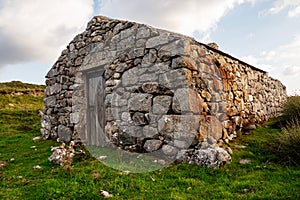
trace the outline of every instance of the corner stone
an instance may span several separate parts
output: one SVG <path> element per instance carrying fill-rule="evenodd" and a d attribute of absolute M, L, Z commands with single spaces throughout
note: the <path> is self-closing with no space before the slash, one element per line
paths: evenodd
<path fill-rule="evenodd" d="M 70 130 L 71 129 L 63 125 L 59 125 L 58 128 L 58 132 L 59 140 L 65 142 L 70 142 L 72 133 L 72 131 Z"/>

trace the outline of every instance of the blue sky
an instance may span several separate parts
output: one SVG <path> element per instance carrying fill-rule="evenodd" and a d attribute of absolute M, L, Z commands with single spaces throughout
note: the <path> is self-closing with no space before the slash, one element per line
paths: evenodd
<path fill-rule="evenodd" d="M 93 15 L 104 15 L 110 17 L 130 20 L 139 22 L 185 34 L 194 37 L 201 42 L 217 42 L 221 50 L 268 72 L 270 76 L 281 80 L 287 87 L 289 94 L 300 93 L 300 0 L 184 0 L 167 0 L 163 1 L 157 0 L 52 0 L 0 0 L 0 82 L 19 80 L 26 82 L 43 84 L 45 75 L 62 51 L 77 33 L 82 32 Z"/>

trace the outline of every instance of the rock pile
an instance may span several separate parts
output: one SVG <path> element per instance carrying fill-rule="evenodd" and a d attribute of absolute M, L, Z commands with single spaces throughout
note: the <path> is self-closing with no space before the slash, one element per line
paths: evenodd
<path fill-rule="evenodd" d="M 53 162 L 69 169 L 71 168 L 71 163 L 72 165 L 73 158 L 75 155 L 75 151 L 73 147 L 74 147 L 75 143 L 72 141 L 71 141 L 69 146 L 66 146 L 65 143 L 63 143 L 59 146 L 57 147 L 53 147 L 52 146 L 51 151 L 53 151 L 52 155 L 47 159 L 51 162 Z"/>

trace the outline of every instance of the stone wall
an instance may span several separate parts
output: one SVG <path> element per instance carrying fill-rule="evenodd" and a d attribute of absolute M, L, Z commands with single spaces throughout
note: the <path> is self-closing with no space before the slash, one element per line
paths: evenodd
<path fill-rule="evenodd" d="M 102 146 L 111 143 L 126 150 L 142 152 L 159 152 L 168 157 L 175 158 L 182 161 L 195 162 L 210 166 L 219 166 L 230 160 L 230 155 L 219 147 L 224 142 L 228 142 L 237 136 L 237 130 L 253 128 L 255 124 L 268 120 L 269 117 L 277 115 L 286 97 L 285 87 L 277 80 L 270 78 L 266 72 L 262 71 L 218 50 L 214 47 L 199 43 L 192 38 L 163 30 L 156 29 L 146 25 L 100 17 L 94 17 L 89 23 L 86 31 L 78 35 L 74 39 L 63 52 L 46 76 L 45 105 L 41 131 L 44 138 L 68 142 L 72 140 L 81 141 L 89 145 Z M 99 74 L 104 80 L 103 91 L 103 103 L 98 94 L 101 88 L 89 86 L 88 76 L 94 74 Z M 95 117 L 96 129 L 104 129 L 91 140 L 89 124 L 91 120 L 90 113 Z M 89 101 L 95 103 L 95 114 L 88 111 Z M 100 122 L 105 117 L 103 128 Z"/>

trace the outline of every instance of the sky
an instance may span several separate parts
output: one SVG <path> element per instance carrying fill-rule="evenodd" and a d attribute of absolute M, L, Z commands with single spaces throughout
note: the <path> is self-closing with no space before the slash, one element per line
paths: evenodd
<path fill-rule="evenodd" d="M 45 75 L 57 59 L 62 51 L 74 37 L 85 29 L 88 22 L 94 15 L 103 15 L 113 18 L 130 20 L 188 35 L 203 43 L 215 42 L 219 45 L 219 49 L 237 58 L 268 72 L 271 77 L 278 79 L 287 87 L 288 95 L 300 94 L 300 0 L 183 0 L 67 0 L 0 0 L 0 82 L 5 82 L 15 80 L 31 83 L 44 84 L 45 80 Z"/>

